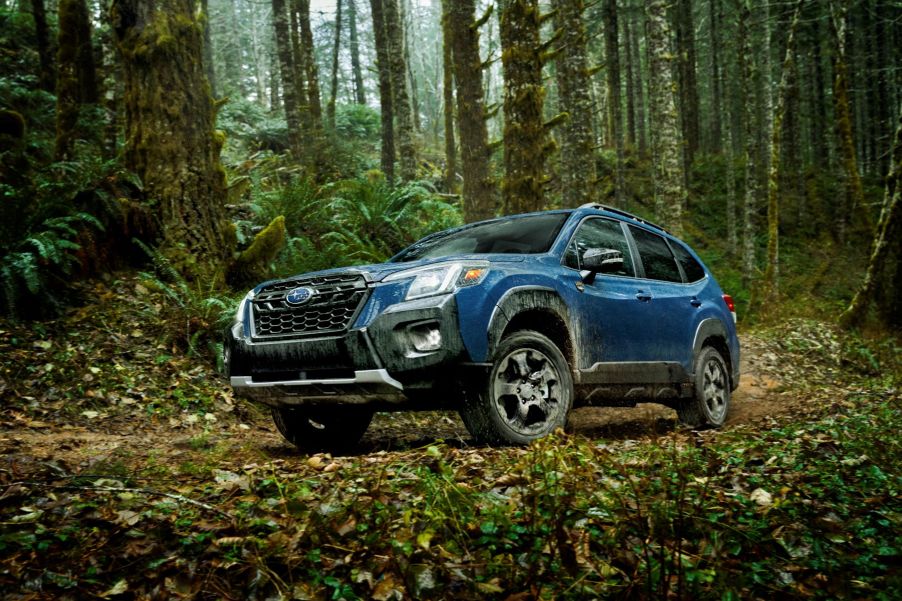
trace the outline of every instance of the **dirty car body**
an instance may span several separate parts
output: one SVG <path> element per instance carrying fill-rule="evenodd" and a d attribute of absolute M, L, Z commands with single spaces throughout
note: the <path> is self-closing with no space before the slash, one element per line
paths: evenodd
<path fill-rule="evenodd" d="M 446 408 L 459 410 L 472 435 L 487 442 L 524 443 L 563 426 L 571 407 L 583 405 L 631 405 L 654 401 L 675 407 L 683 421 L 695 426 L 720 426 L 725 419 L 730 393 L 738 384 L 739 349 L 732 303 L 694 252 L 663 229 L 622 211 L 594 204 L 578 208 L 506 217 L 432 234 L 382 264 L 335 269 L 266 282 L 249 291 L 225 337 L 224 358 L 231 384 L 238 395 L 269 405 L 280 431 L 300 448 L 332 448 L 357 442 L 375 411 Z"/>

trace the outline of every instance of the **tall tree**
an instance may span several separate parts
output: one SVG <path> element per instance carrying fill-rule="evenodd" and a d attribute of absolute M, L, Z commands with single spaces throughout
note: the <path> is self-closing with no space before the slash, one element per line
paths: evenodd
<path fill-rule="evenodd" d="M 640 20 L 643 10 L 641 5 L 632 5 L 627 15 L 630 23 L 628 43 L 630 47 L 630 52 L 634 59 L 636 72 L 634 89 L 635 95 L 636 126 L 637 130 L 636 135 L 639 151 L 643 154 L 647 148 L 647 138 L 645 100 L 642 74 L 642 56 L 640 52 L 639 40 Z"/>
<path fill-rule="evenodd" d="M 622 113 L 619 41 L 619 32 L 617 14 L 617 0 L 605 0 L 603 7 L 603 16 L 605 36 L 605 55 L 606 63 L 608 106 L 609 112 L 608 116 L 610 139 L 613 143 L 616 152 L 615 177 L 615 202 L 620 207 L 625 207 L 625 180 L 624 173 L 625 161 Z"/>
<path fill-rule="evenodd" d="M 97 103 L 98 93 L 91 37 L 91 28 L 87 5 L 84 0 L 61 0 L 59 7 L 59 26 L 57 86 L 57 131 L 54 157 L 58 160 L 71 160 L 74 141 L 81 132 L 78 131 L 78 121 L 82 105 Z"/>
<path fill-rule="evenodd" d="M 394 136 L 394 105 L 389 51 L 384 19 L 382 0 L 370 0 L 373 25 L 380 98 L 381 116 L 381 167 L 390 186 L 394 184 L 394 161 L 395 157 Z"/>
<path fill-rule="evenodd" d="M 482 80 L 482 62 L 479 52 L 479 26 L 489 18 L 491 13 L 487 12 L 479 21 L 475 21 L 475 0 L 443 0 L 444 6 L 448 7 L 456 86 L 463 180 L 464 218 L 467 223 L 493 217 L 496 210 L 496 186 L 490 170 L 491 154 L 488 139 Z"/>
<path fill-rule="evenodd" d="M 411 110 L 413 127 L 417 132 L 421 131 L 420 106 L 417 83 L 413 67 L 413 62 L 410 47 L 410 38 L 412 37 L 413 25 L 412 12 L 413 8 L 409 5 L 410 0 L 399 0 L 399 6 L 402 24 L 404 57 L 407 73 L 407 80 L 410 93 Z"/>
<path fill-rule="evenodd" d="M 345 0 L 348 8 L 349 34 L 349 46 L 354 83 L 355 99 L 357 104 L 366 105 L 366 96 L 361 67 L 360 54 L 358 37 L 356 0 Z"/>
<path fill-rule="evenodd" d="M 336 5 L 336 12 L 334 38 L 332 53 L 332 67 L 330 87 L 330 96 L 327 108 L 327 117 L 330 128 L 334 130 L 335 126 L 336 99 L 338 88 L 339 61 L 342 21 L 342 0 L 337 0 Z"/>
<path fill-rule="evenodd" d="M 212 41 L 210 21 L 209 0 L 202 0 L 201 5 L 204 44 L 203 47 L 203 59 L 205 72 L 210 89 L 211 94 L 215 99 L 217 96 L 215 70 L 213 58 L 213 45 Z"/>
<path fill-rule="evenodd" d="M 301 158 L 302 152 L 301 119 L 297 94 L 298 89 L 296 79 L 297 74 L 293 57 L 288 23 L 289 19 L 286 11 L 285 0 L 272 0 L 273 21 L 277 53 L 279 61 L 279 70 L 281 74 L 282 99 L 288 131 L 289 146 L 292 154 L 297 161 Z"/>
<path fill-rule="evenodd" d="M 555 29 L 563 35 L 564 41 L 557 54 L 556 71 L 560 107 L 569 117 L 563 126 L 561 138 L 561 177 L 562 199 L 564 206 L 579 206 L 592 200 L 592 193 L 597 177 L 594 156 L 593 109 L 590 93 L 591 83 L 589 76 L 585 30 L 583 22 L 584 4 L 582 0 L 555 0 L 553 4 L 555 19 Z"/>
<path fill-rule="evenodd" d="M 680 60 L 677 65 L 677 79 L 679 94 L 679 112 L 682 123 L 682 128 L 684 143 L 684 161 L 688 170 L 699 147 L 700 132 L 699 117 L 699 100 L 697 79 L 696 50 L 694 27 L 692 16 L 692 0 L 675 0 L 676 49 Z"/>
<path fill-rule="evenodd" d="M 504 100 L 504 151 L 505 175 L 502 186 L 503 211 L 507 214 L 544 210 L 545 160 L 552 148 L 544 125 L 544 87 L 542 83 L 542 45 L 540 39 L 541 20 L 537 0 L 505 0 L 501 3 L 500 34 L 505 85 Z"/>
<path fill-rule="evenodd" d="M 854 296 L 849 306 L 840 317 L 840 323 L 847 327 L 855 327 L 862 324 L 881 284 L 893 284 L 885 287 L 895 290 L 895 298 L 891 304 L 895 310 L 892 316 L 898 323 L 902 289 L 898 280 L 898 272 L 902 269 L 899 265 L 902 260 L 902 252 L 899 251 L 898 242 L 902 232 L 902 155 L 902 112 L 900 112 L 890 156 L 890 170 L 886 179 L 884 200 L 871 250 L 868 266 L 863 283 Z M 894 282 L 881 282 L 881 276 Z M 894 261 L 889 260 L 894 253 Z"/>
<path fill-rule="evenodd" d="M 111 23 L 122 59 L 124 75 L 126 115 L 125 165 L 142 179 L 147 197 L 155 202 L 162 226 L 163 238 L 162 250 L 172 259 L 174 265 L 189 276 L 205 282 L 218 275 L 231 253 L 233 246 L 224 212 L 225 178 L 219 159 L 222 142 L 214 133 L 215 112 L 202 64 L 203 32 L 192 0 L 114 0 L 111 7 Z"/>
<path fill-rule="evenodd" d="M 646 0 L 646 40 L 648 48 L 649 72 L 649 101 L 652 145 L 652 159 L 654 167 L 654 190 L 656 214 L 677 236 L 682 234 L 682 212 L 685 196 L 681 147 L 682 139 L 676 108 L 676 100 L 674 96 L 674 59 L 670 47 L 670 27 L 667 16 L 667 0 Z"/>
<path fill-rule="evenodd" d="M 56 75 L 48 25 L 44 0 L 30 0 L 35 27 L 35 35 L 39 59 L 40 70 L 39 75 L 39 84 L 42 90 L 53 92 L 56 84 Z"/>
<path fill-rule="evenodd" d="M 315 49 L 310 18 L 310 0 L 291 0 L 298 16 L 300 31 L 301 53 L 303 57 L 303 64 L 305 69 L 307 97 L 313 136 L 317 137 L 322 129 L 322 110 L 317 62 L 315 55 Z"/>
<path fill-rule="evenodd" d="M 397 0 L 381 0 L 383 4 L 386 37 L 388 44 L 389 59 L 395 116 L 397 124 L 397 132 L 401 180 L 410 181 L 416 178 L 416 151 L 413 138 L 413 123 L 411 107 L 407 86 L 407 68 L 404 55 L 403 34 L 403 27 Z"/>
<path fill-rule="evenodd" d="M 710 140 L 709 147 L 712 152 L 719 153 L 722 148 L 722 113 L 721 102 L 722 86 L 720 56 L 720 49 L 721 39 L 720 35 L 721 19 L 720 0 L 708 0 L 708 15 L 710 39 L 710 57 L 711 105 L 709 129 Z"/>
<path fill-rule="evenodd" d="M 737 54 L 741 73 L 741 89 L 740 98 L 746 99 L 743 123 L 745 136 L 745 186 L 742 212 L 743 216 L 742 229 L 743 237 L 742 268 L 743 280 L 746 285 L 750 285 L 755 269 L 755 229 L 754 216 L 756 212 L 758 185 L 758 174 L 757 167 L 759 155 L 758 114 L 756 103 L 748 100 L 756 86 L 758 74 L 754 58 L 749 30 L 750 11 L 748 0 L 741 0 L 740 5 L 739 26 L 740 50 Z"/>
<path fill-rule="evenodd" d="M 772 136 L 770 147 L 770 161 L 768 183 L 768 202 L 767 206 L 768 228 L 767 262 L 763 286 L 763 300 L 770 303 L 776 300 L 778 288 L 779 242 L 779 224 L 780 220 L 779 189 L 783 125 L 791 76 L 794 69 L 795 43 L 795 35 L 800 13 L 804 0 L 797 0 L 789 30 L 774 114 Z"/>
<path fill-rule="evenodd" d="M 442 30 L 443 34 L 442 53 L 443 83 L 443 101 L 445 161 L 445 182 L 446 188 L 450 193 L 454 193 L 456 186 L 457 158 L 454 127 L 454 70 L 452 48 L 451 16 L 447 0 L 442 2 Z"/>

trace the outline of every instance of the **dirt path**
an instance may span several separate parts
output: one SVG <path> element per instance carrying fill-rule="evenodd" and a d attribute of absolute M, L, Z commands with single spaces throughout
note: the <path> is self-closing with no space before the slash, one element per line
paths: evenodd
<path fill-rule="evenodd" d="M 145 471 L 157 467 L 162 471 L 201 475 L 215 465 L 224 470 L 252 463 L 276 460 L 299 461 L 305 459 L 282 439 L 264 412 L 242 411 L 239 403 L 225 418 L 212 420 L 151 417 L 135 412 L 130 415 L 114 414 L 77 425 L 32 420 L 16 414 L 4 421 L 0 436 L 0 466 L 16 478 L 16 472 L 50 471 L 62 474 L 87 473 L 107 473 L 112 469 Z M 787 413 L 801 400 L 780 392 L 784 384 L 774 377 L 779 357 L 760 340 L 750 336 L 743 336 L 742 381 L 732 398 L 726 429 L 754 423 L 761 418 Z M 376 415 L 357 452 L 361 455 L 420 447 L 442 439 L 448 445 L 463 447 L 472 445 L 472 440 L 455 412 L 407 412 Z M 666 435 L 678 428 L 675 411 L 662 406 L 644 403 L 635 408 L 581 408 L 573 412 L 568 429 L 575 435 L 618 441 L 641 439 Z"/>

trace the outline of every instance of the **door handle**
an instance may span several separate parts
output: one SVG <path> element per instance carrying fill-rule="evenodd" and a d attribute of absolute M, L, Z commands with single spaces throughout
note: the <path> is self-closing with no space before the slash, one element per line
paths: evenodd
<path fill-rule="evenodd" d="M 699 307 L 702 305 L 702 301 L 695 297 L 694 297 L 690 300 L 690 304 L 695 307 Z"/>
<path fill-rule="evenodd" d="M 652 295 L 641 290 L 637 292 L 636 297 L 639 301 L 645 302 L 649 302 L 652 298 Z"/>

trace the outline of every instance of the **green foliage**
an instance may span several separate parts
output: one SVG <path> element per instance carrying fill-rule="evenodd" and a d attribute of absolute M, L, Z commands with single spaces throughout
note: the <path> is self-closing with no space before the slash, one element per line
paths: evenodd
<path fill-rule="evenodd" d="M 379 112 L 369 106 L 357 104 L 338 104 L 336 108 L 336 116 L 335 131 L 340 137 L 366 141 L 373 143 L 378 141 L 381 130 L 381 117 Z"/>
<path fill-rule="evenodd" d="M 104 229 L 95 217 L 86 213 L 76 213 L 68 216 L 48 218 L 39 227 L 8 247 L 0 247 L 3 253 L 0 257 L 0 296 L 6 313 L 13 317 L 21 317 L 23 305 L 27 303 L 40 306 L 58 306 L 61 301 L 59 284 L 64 284 L 63 277 L 69 275 L 79 262 L 75 252 L 82 248 L 77 241 L 86 228 Z"/>

